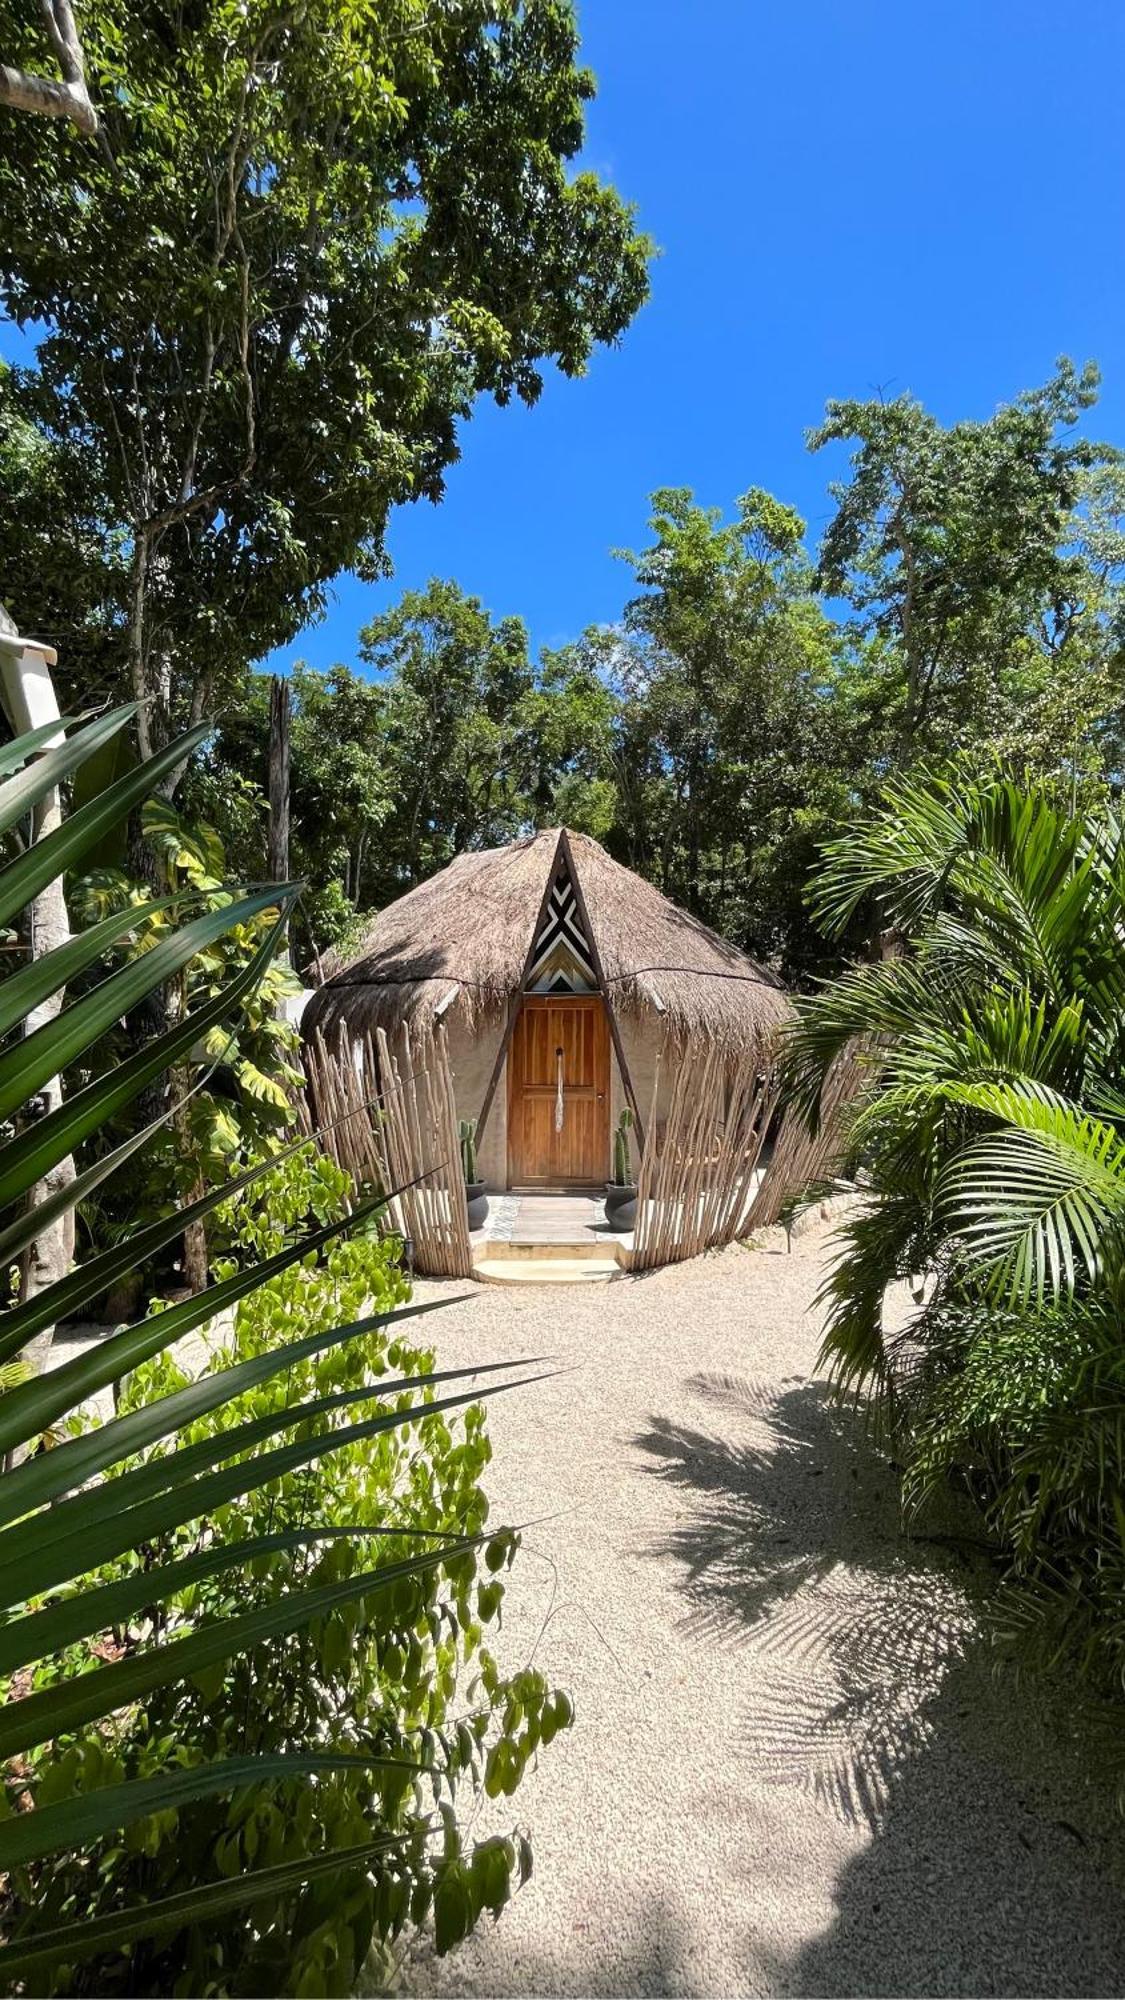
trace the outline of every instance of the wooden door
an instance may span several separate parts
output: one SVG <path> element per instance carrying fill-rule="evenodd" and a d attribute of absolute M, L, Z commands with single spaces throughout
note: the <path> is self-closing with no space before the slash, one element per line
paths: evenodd
<path fill-rule="evenodd" d="M 533 995 L 524 997 L 508 1054 L 508 1118 L 509 1182 L 512 1187 L 601 1185 L 609 1173 L 609 1039 L 606 1013 L 601 997 Z M 559 1072 L 563 1086 L 561 1128 L 558 1119 Z"/>

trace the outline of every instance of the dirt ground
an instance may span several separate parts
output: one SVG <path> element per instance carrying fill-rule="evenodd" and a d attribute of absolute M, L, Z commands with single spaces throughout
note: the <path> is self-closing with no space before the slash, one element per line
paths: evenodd
<path fill-rule="evenodd" d="M 406 1969 L 406 1987 L 419 1994 L 572 1995 L 1119 1994 L 1125 1987 L 1123 1830 L 1093 1779 L 1090 1743 L 1068 1733 L 1063 1692 L 1021 1686 L 995 1661 L 979 1614 L 988 1572 L 967 1542 L 903 1537 L 892 1474 L 816 1375 L 817 1325 L 810 1308 L 826 1255 L 823 1229 L 793 1247 L 725 1252 L 680 1268 L 578 1289 L 423 1286 L 429 1296 L 465 1295 L 431 1325 L 442 1363 L 552 1355 L 563 1373 L 492 1404 L 494 1519 L 531 1523 L 510 1579 L 501 1649 L 506 1664 L 534 1659 L 575 1700 L 575 1727 L 545 1750 L 515 1799 L 484 1808 L 479 1830 L 525 1824 L 535 1849 L 535 1876 L 505 1913 L 444 1963 L 421 1957 Z"/>

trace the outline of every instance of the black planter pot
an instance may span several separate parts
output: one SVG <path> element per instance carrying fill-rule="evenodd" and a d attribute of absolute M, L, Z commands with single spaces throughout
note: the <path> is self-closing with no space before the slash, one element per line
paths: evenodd
<path fill-rule="evenodd" d="M 611 1182 L 606 1184 L 606 1196 L 605 1201 L 607 1222 L 615 1229 L 628 1230 L 634 1227 L 636 1218 L 637 1190 L 635 1184 L 620 1184 Z"/>
<path fill-rule="evenodd" d="M 468 1223 L 470 1230 L 482 1227 L 487 1219 L 490 1210 L 483 1180 L 465 1184 Z"/>

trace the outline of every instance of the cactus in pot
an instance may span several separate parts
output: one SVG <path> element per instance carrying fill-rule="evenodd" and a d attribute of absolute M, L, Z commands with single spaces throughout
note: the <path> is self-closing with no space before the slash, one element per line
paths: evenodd
<path fill-rule="evenodd" d="M 626 1108 L 622 1110 L 614 1136 L 613 1155 L 613 1180 L 616 1185 L 623 1187 L 632 1185 L 630 1150 L 628 1135 L 633 1123 L 633 1117 L 630 1109 Z"/>
<path fill-rule="evenodd" d="M 478 1178 L 478 1166 L 476 1152 L 476 1120 L 460 1119 L 459 1124 L 459 1136 L 462 1171 L 465 1185 L 469 1228 L 474 1229 L 482 1227 L 488 1217 L 488 1201 L 483 1181 Z"/>
<path fill-rule="evenodd" d="M 636 1214 L 636 1188 L 632 1178 L 629 1133 L 634 1124 L 633 1113 L 628 1107 L 621 1112 L 613 1137 L 613 1179 L 607 1184 L 606 1199 L 606 1218 L 611 1227 L 628 1230 L 634 1226 Z"/>

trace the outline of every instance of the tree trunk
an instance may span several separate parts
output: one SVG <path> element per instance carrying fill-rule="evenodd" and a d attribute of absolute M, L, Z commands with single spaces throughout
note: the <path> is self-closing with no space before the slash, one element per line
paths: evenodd
<path fill-rule="evenodd" d="M 83 52 L 69 0 L 43 0 L 42 8 L 49 38 L 53 46 L 63 78 L 60 82 L 0 63 L 0 103 L 14 109 L 46 116 L 69 119 L 80 132 L 92 137 L 98 133 L 98 119 L 87 89 Z"/>

